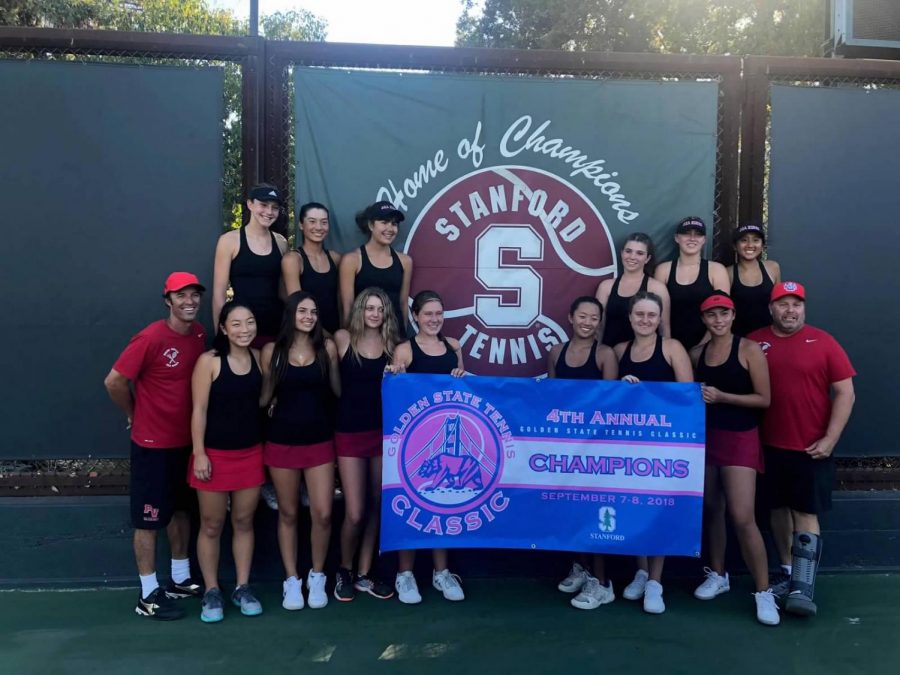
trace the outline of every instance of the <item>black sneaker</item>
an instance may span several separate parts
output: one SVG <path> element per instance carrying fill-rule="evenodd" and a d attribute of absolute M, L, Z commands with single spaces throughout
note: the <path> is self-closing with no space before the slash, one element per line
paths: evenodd
<path fill-rule="evenodd" d="M 355 596 L 353 581 L 353 575 L 351 571 L 345 568 L 339 568 L 336 577 L 336 581 L 333 595 L 338 601 L 347 602 L 352 601 Z"/>
<path fill-rule="evenodd" d="M 140 597 L 134 611 L 141 616 L 146 616 L 158 620 L 164 621 L 182 619 L 186 612 L 171 598 L 167 594 L 162 588 L 157 588 L 145 598 Z"/>
<path fill-rule="evenodd" d="M 394 589 L 390 586 L 377 578 L 366 575 L 359 575 L 356 580 L 355 589 L 358 591 L 367 593 L 378 599 L 391 599 L 394 595 Z"/>
<path fill-rule="evenodd" d="M 204 593 L 201 585 L 190 577 L 182 582 L 175 582 L 170 580 L 166 586 L 165 591 L 166 595 L 171 598 L 176 599 L 192 597 L 202 598 Z"/>

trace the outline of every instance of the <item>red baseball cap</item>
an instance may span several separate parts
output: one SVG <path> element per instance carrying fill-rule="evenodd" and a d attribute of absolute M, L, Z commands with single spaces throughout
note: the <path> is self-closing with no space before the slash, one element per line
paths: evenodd
<path fill-rule="evenodd" d="M 701 313 L 714 308 L 725 308 L 735 310 L 735 305 L 731 298 L 723 293 L 714 293 L 705 299 L 700 306 Z"/>
<path fill-rule="evenodd" d="M 783 297 L 793 295 L 801 300 L 805 301 L 805 288 L 799 282 L 787 281 L 775 285 L 771 293 L 770 302 L 773 302 Z"/>
<path fill-rule="evenodd" d="M 167 277 L 164 288 L 164 295 L 181 290 L 189 286 L 196 286 L 201 292 L 205 292 L 205 287 L 200 283 L 198 278 L 194 274 L 187 272 L 173 272 Z"/>

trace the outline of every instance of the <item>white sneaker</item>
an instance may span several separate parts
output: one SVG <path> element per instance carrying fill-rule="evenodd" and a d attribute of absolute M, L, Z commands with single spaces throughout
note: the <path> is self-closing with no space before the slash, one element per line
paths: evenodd
<path fill-rule="evenodd" d="M 397 592 L 399 601 L 405 604 L 417 604 L 421 602 L 422 598 L 419 592 L 415 578 L 411 571 L 397 573 L 395 584 L 395 588 Z"/>
<path fill-rule="evenodd" d="M 299 610 L 304 608 L 304 601 L 302 593 L 302 582 L 297 577 L 291 576 L 283 582 L 283 601 L 282 605 L 285 610 Z"/>
<path fill-rule="evenodd" d="M 307 578 L 308 598 L 308 604 L 310 608 L 315 609 L 324 608 L 328 603 L 328 597 L 325 589 L 326 581 L 326 577 L 324 573 L 318 573 L 310 570 Z"/>
<path fill-rule="evenodd" d="M 662 614 L 665 610 L 665 605 L 663 599 L 663 586 L 658 582 L 650 580 L 646 584 L 643 597 L 643 610 L 648 613 L 655 614 Z"/>
<path fill-rule="evenodd" d="M 704 600 L 710 600 L 721 594 L 728 592 L 730 589 L 729 577 L 727 571 L 723 577 L 709 567 L 704 567 L 704 572 L 707 578 L 694 590 L 694 595 L 697 599 Z"/>
<path fill-rule="evenodd" d="M 638 569 L 633 580 L 623 589 L 623 597 L 628 600 L 634 601 L 639 600 L 644 597 L 645 589 L 649 576 L 647 571 Z"/>
<path fill-rule="evenodd" d="M 766 591 L 758 592 L 753 594 L 756 602 L 756 616 L 758 621 L 765 625 L 778 625 L 780 622 L 780 617 L 774 595 L 770 589 Z"/>
<path fill-rule="evenodd" d="M 572 606 L 579 609 L 588 610 L 595 609 L 601 605 L 610 603 L 616 599 L 611 581 L 607 581 L 605 586 L 600 584 L 597 578 L 589 575 L 580 592 L 570 601 Z"/>
<path fill-rule="evenodd" d="M 589 577 L 588 573 L 579 563 L 575 562 L 569 572 L 567 577 L 558 583 L 558 589 L 565 593 L 576 593 L 580 591 Z"/>
<path fill-rule="evenodd" d="M 451 601 L 461 601 L 465 599 L 464 593 L 460 583 L 460 577 L 450 573 L 448 568 L 440 572 L 433 571 L 433 585 L 435 589 L 443 593 L 444 598 Z"/>

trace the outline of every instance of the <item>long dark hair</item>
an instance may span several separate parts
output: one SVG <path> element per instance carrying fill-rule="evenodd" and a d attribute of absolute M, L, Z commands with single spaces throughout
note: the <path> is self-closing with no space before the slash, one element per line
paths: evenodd
<path fill-rule="evenodd" d="M 647 246 L 648 260 L 644 268 L 644 273 L 648 276 L 652 277 L 656 266 L 656 262 L 655 247 L 652 239 L 648 234 L 641 232 L 633 232 L 624 239 L 622 246 L 622 250 L 627 243 L 633 241 Z"/>
<path fill-rule="evenodd" d="M 246 304 L 238 300 L 232 300 L 225 303 L 220 311 L 218 331 L 213 340 L 212 348 L 219 356 L 229 356 L 231 343 L 224 330 L 227 319 L 231 312 L 239 308 L 247 309 L 254 317 L 252 309 Z"/>
<path fill-rule="evenodd" d="M 291 294 L 286 300 L 281 324 L 274 344 L 271 364 L 272 380 L 273 386 L 277 387 L 284 377 L 289 363 L 289 353 L 296 334 L 296 314 L 299 303 L 309 299 L 313 301 L 318 312 L 319 305 L 315 297 L 311 292 L 301 290 Z M 324 334 L 320 321 L 317 321 L 310 336 L 316 357 L 316 361 L 323 373 L 327 373 L 328 361 Z"/>

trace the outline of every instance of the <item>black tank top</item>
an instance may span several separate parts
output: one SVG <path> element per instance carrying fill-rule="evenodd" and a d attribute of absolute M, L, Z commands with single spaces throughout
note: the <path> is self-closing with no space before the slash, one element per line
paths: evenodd
<path fill-rule="evenodd" d="M 611 347 L 623 342 L 633 340 L 634 335 L 629 318 L 629 306 L 631 297 L 621 297 L 618 293 L 621 276 L 615 279 L 604 311 L 605 321 L 603 337 L 603 343 Z M 646 291 L 648 287 L 649 277 L 644 273 L 639 291 Z"/>
<path fill-rule="evenodd" d="M 367 254 L 365 245 L 360 247 L 361 263 L 361 268 L 354 281 L 354 297 L 369 287 L 380 288 L 386 293 L 392 304 L 400 326 L 406 326 L 406 316 L 408 308 L 400 306 L 400 293 L 403 281 L 403 268 L 399 256 L 391 247 L 390 252 L 392 260 L 391 266 L 387 268 L 379 268 L 372 265 Z"/>
<path fill-rule="evenodd" d="M 619 362 L 619 376 L 633 375 L 642 381 L 672 382 L 676 381 L 674 369 L 666 360 L 663 351 L 663 336 L 657 336 L 654 350 L 649 360 L 638 362 L 632 361 L 631 356 L 632 342 L 628 343 Z"/>
<path fill-rule="evenodd" d="M 558 357 L 555 368 L 557 379 L 591 380 L 602 379 L 602 370 L 596 365 L 596 353 L 598 346 L 598 342 L 594 339 L 586 362 L 580 366 L 575 367 L 569 366 L 566 362 L 566 355 L 570 343 L 566 342 L 563 346 Z"/>
<path fill-rule="evenodd" d="M 218 377 L 212 382 L 209 394 L 204 444 L 208 448 L 227 450 L 248 448 L 257 445 L 261 440 L 260 410 L 259 401 L 262 385 L 262 375 L 255 357 L 251 356 L 251 367 L 248 373 L 238 376 L 231 370 L 227 356 L 220 355 L 220 371 Z"/>
<path fill-rule="evenodd" d="M 702 303 L 714 290 L 709 280 L 708 261 L 701 258 L 699 273 L 696 280 L 692 283 L 687 285 L 679 285 L 676 280 L 678 256 L 672 262 L 666 286 L 669 292 L 671 305 L 670 310 L 670 321 L 672 337 L 678 340 L 688 350 L 698 344 L 706 333 L 706 329 L 702 321 L 699 308 Z"/>
<path fill-rule="evenodd" d="M 238 253 L 231 262 L 230 283 L 234 292 L 234 299 L 246 303 L 253 312 L 257 323 L 258 334 L 262 336 L 276 336 L 281 323 L 282 303 L 278 295 L 281 276 L 281 253 L 273 233 L 269 232 L 271 243 L 271 252 L 266 255 L 256 255 L 251 251 L 246 238 L 246 225 L 239 229 L 240 244 Z"/>
<path fill-rule="evenodd" d="M 735 304 L 735 310 L 736 314 L 733 329 L 734 335 L 745 336 L 757 329 L 771 325 L 771 315 L 769 311 L 769 303 L 770 295 L 774 285 L 762 260 L 757 259 L 763 281 L 757 286 L 745 286 L 740 279 L 739 265 L 735 264 L 731 292 L 731 296 Z"/>
<path fill-rule="evenodd" d="M 267 440 L 284 445 L 311 445 L 327 441 L 333 437 L 332 417 L 328 404 L 328 377 L 316 361 L 306 366 L 296 366 L 289 364 L 283 379 L 276 387 L 275 394 L 277 401 L 268 426 Z"/>
<path fill-rule="evenodd" d="M 457 355 L 449 343 L 445 338 L 441 337 L 440 339 L 446 347 L 446 353 L 438 356 L 432 356 L 425 353 L 418 344 L 415 338 L 410 339 L 410 343 L 412 351 L 412 361 L 406 370 L 410 373 L 431 374 L 450 374 L 458 365 Z"/>
<path fill-rule="evenodd" d="M 715 387 L 723 392 L 735 394 L 752 394 L 754 390 L 749 371 L 740 363 L 739 356 L 740 336 L 734 334 L 730 352 L 726 361 L 718 366 L 710 366 L 706 364 L 705 357 L 709 343 L 705 344 L 698 359 L 695 377 L 696 381 Z M 744 431 L 752 429 L 758 425 L 759 417 L 755 409 L 728 404 L 711 404 L 706 407 L 706 422 L 708 428 L 736 431 Z"/>
<path fill-rule="evenodd" d="M 311 293 L 315 296 L 318 304 L 319 320 L 323 328 L 333 335 L 340 326 L 338 311 L 338 270 L 327 249 L 325 253 L 330 268 L 324 273 L 317 272 L 313 267 L 305 251 L 300 246 L 297 250 L 303 261 L 303 270 L 300 276 L 300 282 L 302 289 Z"/>
<path fill-rule="evenodd" d="M 341 395 L 338 405 L 336 430 L 343 432 L 356 432 L 382 429 L 382 420 L 381 385 L 387 360 L 385 353 L 375 359 L 370 359 L 360 355 L 358 361 L 349 347 L 340 362 L 341 384 Z"/>

